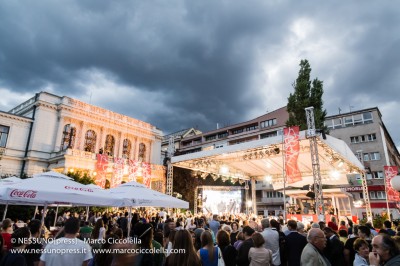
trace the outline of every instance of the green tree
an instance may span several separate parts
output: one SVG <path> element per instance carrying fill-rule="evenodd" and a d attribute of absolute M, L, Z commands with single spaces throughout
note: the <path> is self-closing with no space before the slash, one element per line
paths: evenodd
<path fill-rule="evenodd" d="M 323 94 L 323 82 L 316 78 L 311 82 L 310 78 L 311 68 L 308 60 L 305 59 L 300 61 L 300 68 L 298 76 L 293 85 L 295 90 L 293 94 L 291 93 L 288 99 L 287 110 L 289 114 L 289 118 L 286 123 L 287 126 L 300 126 L 300 130 L 307 130 L 307 124 L 305 108 L 312 106 L 314 107 L 315 125 L 317 129 L 324 129 L 324 122 L 327 112 L 323 108 L 323 102 L 322 98 Z"/>
<path fill-rule="evenodd" d="M 68 176 L 72 178 L 73 178 L 73 180 L 77 182 L 85 185 L 90 184 L 95 184 L 95 181 L 88 173 L 79 171 L 74 171 L 76 172 L 68 172 L 67 175 Z"/>

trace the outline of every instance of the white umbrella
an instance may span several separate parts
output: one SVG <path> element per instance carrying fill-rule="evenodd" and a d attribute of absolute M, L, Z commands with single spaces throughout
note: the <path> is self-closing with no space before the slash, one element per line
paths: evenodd
<path fill-rule="evenodd" d="M 117 198 L 123 198 L 128 200 L 125 206 L 140 207 L 154 207 L 177 208 L 189 208 L 189 203 L 185 201 L 181 200 L 165 194 L 148 188 L 142 184 L 133 181 L 126 183 L 122 184 L 117 187 L 107 190 L 109 193 Z"/>

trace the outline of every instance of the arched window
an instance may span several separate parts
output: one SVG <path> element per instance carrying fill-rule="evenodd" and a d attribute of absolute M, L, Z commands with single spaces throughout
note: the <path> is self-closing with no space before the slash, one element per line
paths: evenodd
<path fill-rule="evenodd" d="M 113 156 L 114 152 L 115 140 L 113 136 L 111 135 L 107 135 L 106 138 L 105 144 L 105 148 L 104 150 L 105 154 L 110 155 L 108 156 Z"/>
<path fill-rule="evenodd" d="M 68 124 L 64 126 L 62 141 L 61 145 L 61 149 L 62 151 L 67 149 L 69 148 L 73 148 L 75 140 L 76 131 L 75 127 L 72 127 L 71 124 Z"/>
<path fill-rule="evenodd" d="M 84 150 L 85 151 L 94 153 L 95 151 L 96 141 L 97 137 L 96 132 L 92 130 L 88 130 L 85 135 Z"/>
<path fill-rule="evenodd" d="M 138 157 L 139 161 L 143 161 L 145 160 L 146 150 L 146 145 L 144 143 L 140 143 L 139 146 L 139 152 Z"/>
<path fill-rule="evenodd" d="M 123 158 L 129 159 L 130 154 L 131 150 L 131 141 L 128 139 L 124 139 L 123 142 L 123 149 L 122 154 Z"/>

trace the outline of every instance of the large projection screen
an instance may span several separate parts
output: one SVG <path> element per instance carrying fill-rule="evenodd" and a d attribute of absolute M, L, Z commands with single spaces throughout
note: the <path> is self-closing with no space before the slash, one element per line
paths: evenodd
<path fill-rule="evenodd" d="M 214 187 L 216 186 L 210 187 L 204 186 L 202 193 L 202 204 L 203 208 L 202 209 L 203 213 L 222 214 L 234 214 L 242 212 L 242 191 L 241 187 Z"/>

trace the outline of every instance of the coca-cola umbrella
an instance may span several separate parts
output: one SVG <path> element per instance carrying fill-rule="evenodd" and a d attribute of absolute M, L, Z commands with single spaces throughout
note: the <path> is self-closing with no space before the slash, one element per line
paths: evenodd
<path fill-rule="evenodd" d="M 5 186 L 6 190 L 3 199 L 10 203 L 15 202 L 24 202 L 25 204 L 38 205 L 44 205 L 45 208 L 44 213 L 48 205 L 53 204 L 57 205 L 68 204 L 79 206 L 112 206 L 117 207 L 126 205 L 124 199 L 111 196 L 110 194 L 104 191 L 88 187 L 72 180 L 72 178 L 66 176 L 55 172 L 48 172 L 35 175 L 31 178 L 26 179 L 22 182 Z"/>

